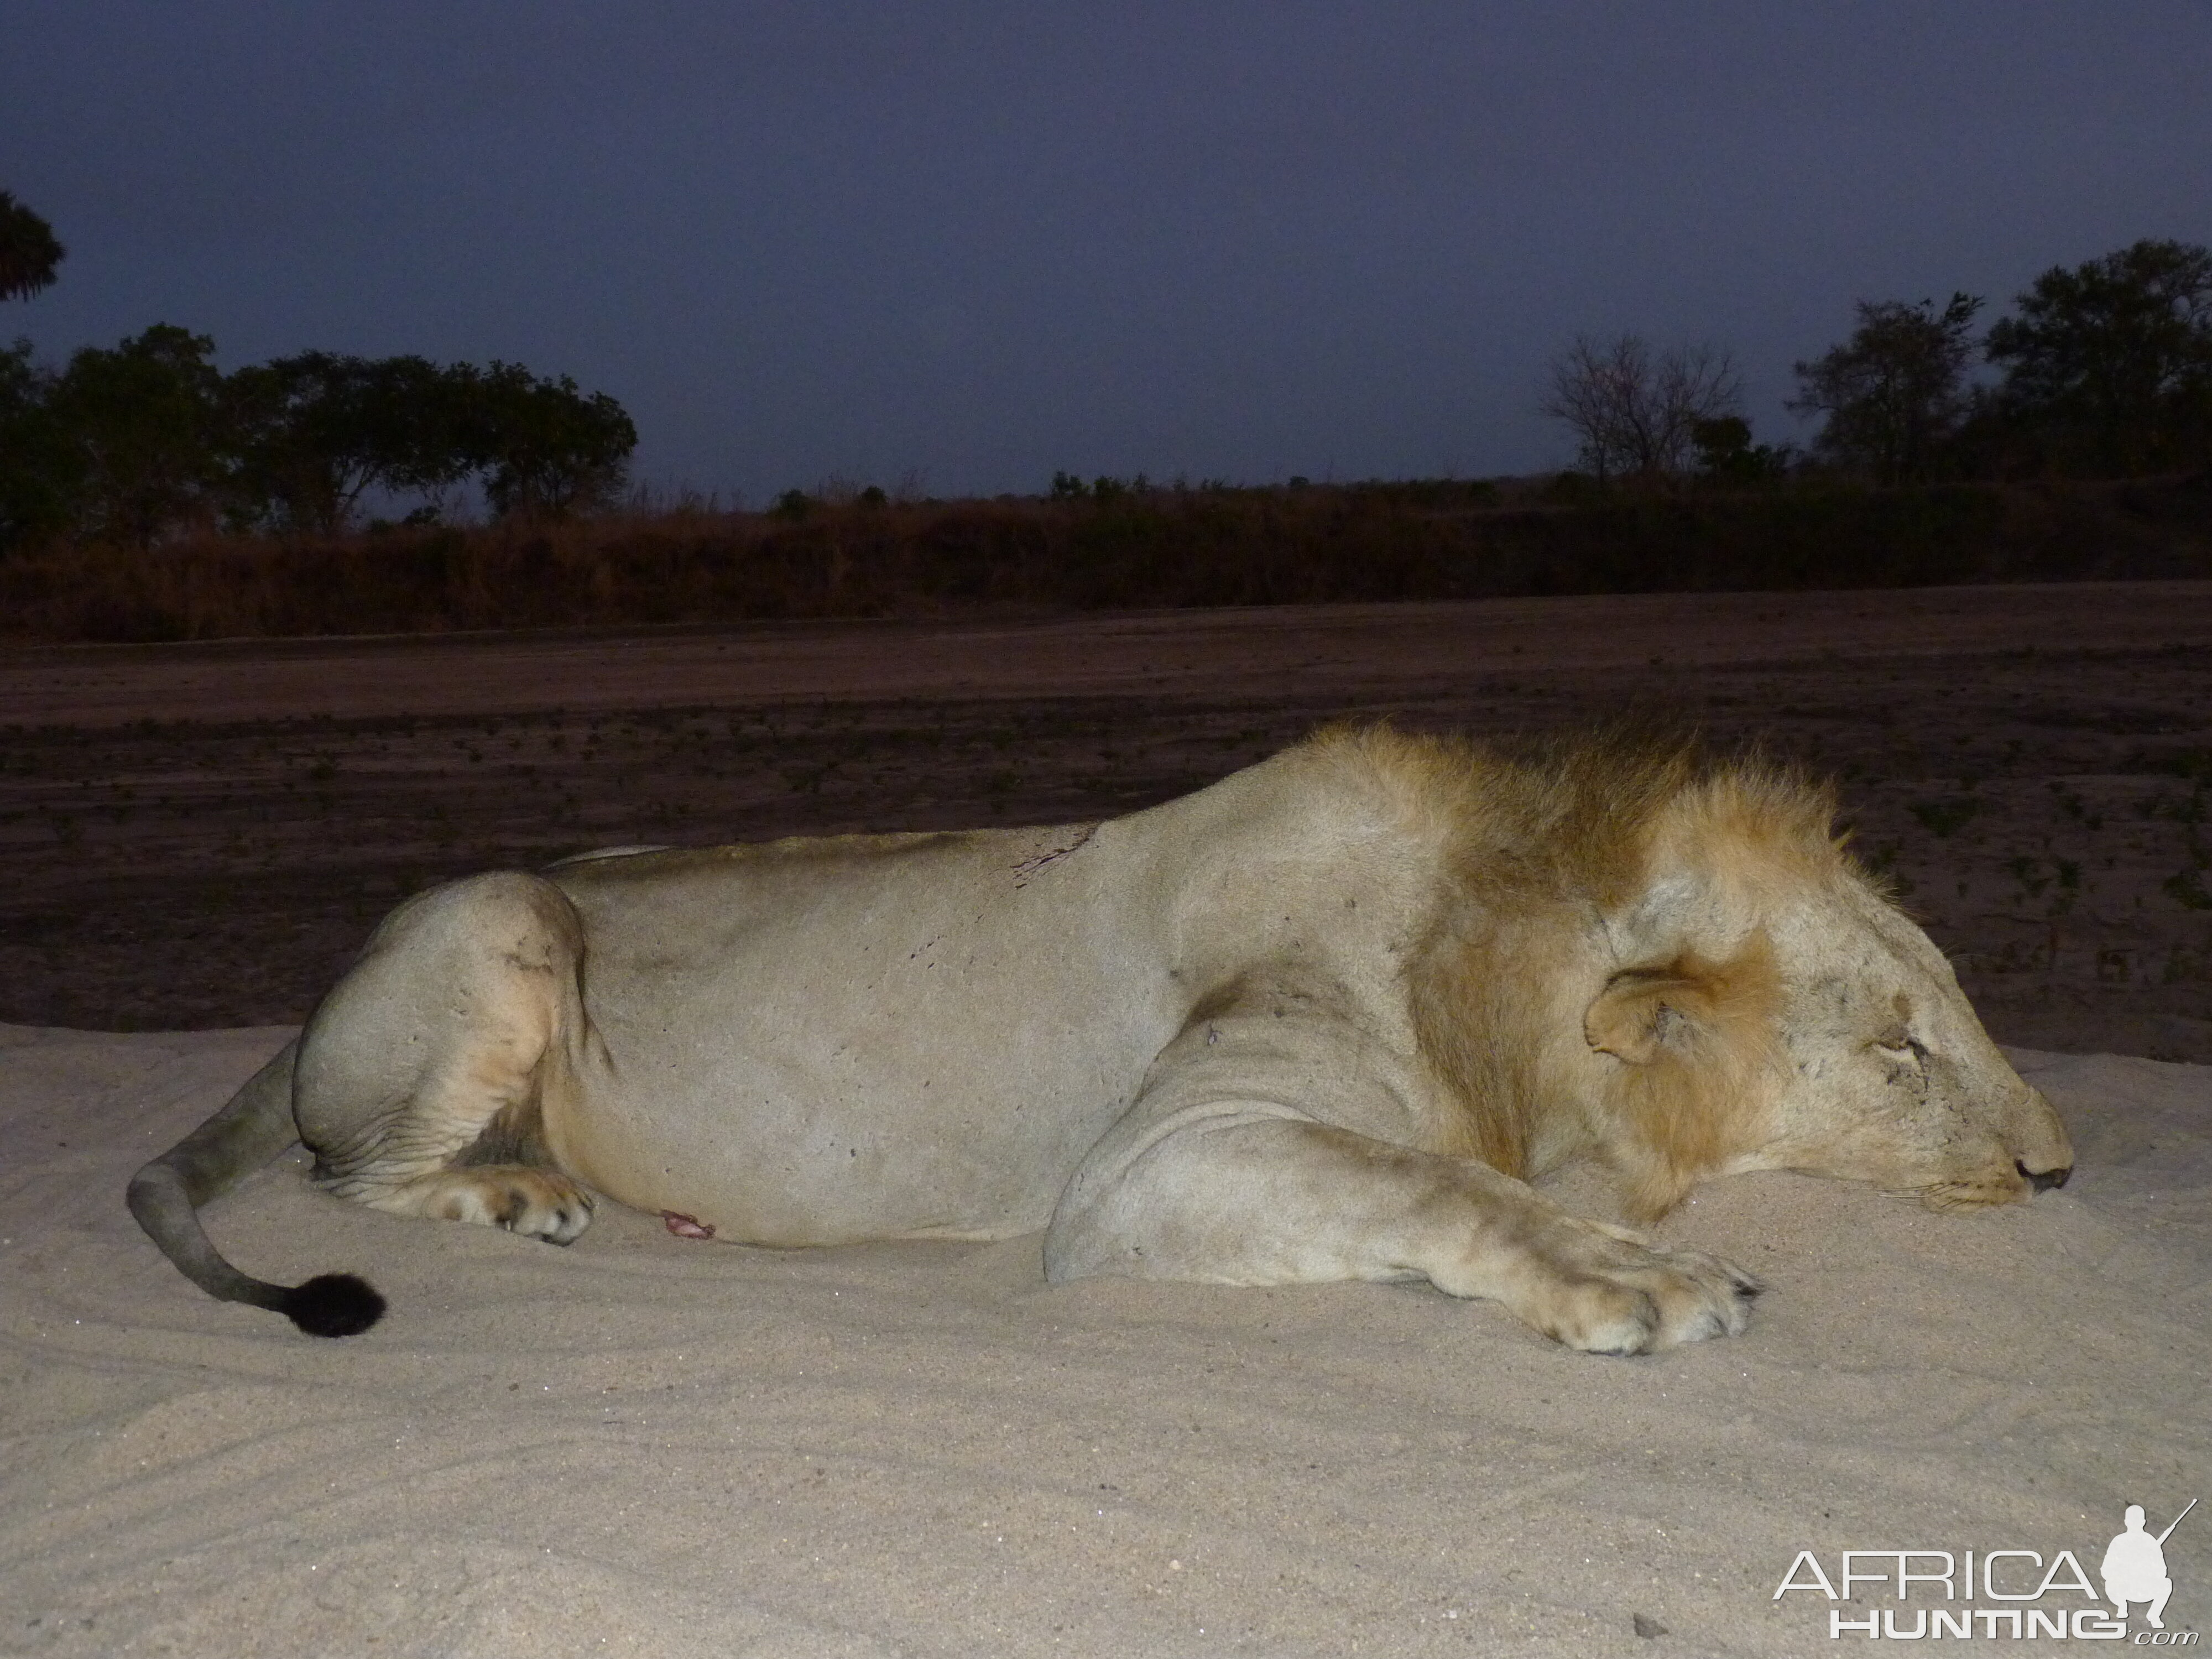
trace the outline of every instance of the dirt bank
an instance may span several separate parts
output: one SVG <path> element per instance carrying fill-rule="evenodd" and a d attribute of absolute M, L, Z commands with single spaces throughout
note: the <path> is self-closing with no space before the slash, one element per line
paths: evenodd
<path fill-rule="evenodd" d="M 1083 818 L 1132 809 L 1200 785 L 1335 716 L 1388 714 L 1412 724 L 1503 732 L 1659 711 L 1837 775 L 1860 850 L 1894 875 L 2000 1036 L 2047 1047 L 2212 1061 L 2212 582 L 1924 589 L 1895 592 L 1638 596 L 1143 613 L 1033 621 L 764 623 L 724 629 L 20 649 L 0 659 L 0 1021 L 123 1030 L 296 1021 L 386 908 L 424 883 L 492 865 L 537 863 L 591 845 Z"/>

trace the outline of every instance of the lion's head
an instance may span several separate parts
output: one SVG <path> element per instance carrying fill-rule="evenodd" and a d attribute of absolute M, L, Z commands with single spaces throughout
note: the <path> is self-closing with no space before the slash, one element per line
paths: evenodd
<path fill-rule="evenodd" d="M 2074 1158 L 2065 1130 L 2046 1100 L 2019 1076 L 1984 1030 L 1944 956 L 1832 836 L 1833 796 L 1793 773 L 1750 760 L 1705 763 L 1686 746 L 1613 742 L 1577 746 L 1519 763 L 1462 752 L 1475 786 L 1465 797 L 1464 895 L 1432 941 L 1415 993 L 1424 1045 L 1466 1107 L 1458 1146 L 1516 1173 L 1534 1173 L 1577 1152 L 1595 1152 L 1623 1173 L 1632 1215 L 1656 1218 L 1706 1175 L 1778 1168 L 1871 1182 L 1948 1211 L 2013 1202 L 2066 1181 Z"/>

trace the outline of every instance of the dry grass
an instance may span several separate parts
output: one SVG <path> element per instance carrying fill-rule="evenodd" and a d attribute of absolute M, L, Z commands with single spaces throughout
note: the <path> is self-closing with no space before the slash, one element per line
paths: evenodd
<path fill-rule="evenodd" d="M 966 611 L 1176 607 L 1593 592 L 1873 587 L 1978 581 L 2212 575 L 2212 480 L 2118 485 L 1959 486 L 1881 491 L 1807 484 L 1767 491 L 1498 505 L 1489 485 L 1447 483 L 1127 491 L 1109 500 L 815 503 L 801 516 L 684 510 L 550 525 L 404 528 L 319 539 L 201 537 L 147 550 L 58 547 L 0 562 L 0 630 L 17 640 L 131 641 L 949 613 Z"/>

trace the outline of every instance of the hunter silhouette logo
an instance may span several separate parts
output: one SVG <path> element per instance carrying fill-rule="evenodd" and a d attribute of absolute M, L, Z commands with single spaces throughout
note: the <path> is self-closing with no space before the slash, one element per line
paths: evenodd
<path fill-rule="evenodd" d="M 2145 1510 L 2139 1505 L 2129 1505 L 2124 1514 L 2124 1531 L 2111 1540 L 2100 1568 L 2106 1595 L 2122 1620 L 2129 1618 L 2129 1605 L 2136 1601 L 2149 1603 L 2145 1617 L 2153 1630 L 2164 1629 L 2162 1615 L 2173 1587 L 2163 1556 L 2163 1544 L 2198 1500 L 2192 1498 L 2165 1530 L 2154 1536 L 2145 1531 Z"/>
<path fill-rule="evenodd" d="M 1876 1639 L 1982 1638 L 2123 1641 L 2141 1648 L 2190 1648 L 2200 1640 L 2196 1630 L 2168 1631 L 2163 1617 L 2174 1589 L 2163 1546 L 2199 1501 L 2193 1497 L 2160 1532 L 2149 1532 L 2142 1505 L 2126 1506 L 2121 1532 L 2111 1538 L 2099 1565 L 2101 1597 L 2076 1553 L 2063 1547 L 2047 1559 L 2035 1549 L 1875 1549 L 1844 1551 L 1833 1578 L 1813 1551 L 1800 1550 L 1771 1597 L 1780 1602 L 1792 1591 L 1809 1592 L 1831 1602 L 1856 1605 L 1827 1609 L 1830 1638 L 1860 1635 Z M 2130 1607 L 2141 1607 L 2145 1628 L 2130 1631 Z M 1869 1595 L 1886 1598 L 1897 1605 L 1868 1605 Z"/>

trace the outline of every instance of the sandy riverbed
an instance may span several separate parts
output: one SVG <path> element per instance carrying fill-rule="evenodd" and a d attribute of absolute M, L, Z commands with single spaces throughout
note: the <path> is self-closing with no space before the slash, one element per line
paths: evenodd
<path fill-rule="evenodd" d="M 11 877 L 0 903 L 0 1653 L 62 1654 L 888 1656 L 1834 1653 L 1819 1593 L 1772 1594 L 1802 1548 L 1838 1574 L 1843 1549 L 2071 1551 L 2090 1571 L 2132 1501 L 2159 1527 L 2212 1486 L 2212 1069 L 2206 1040 L 2212 915 L 2191 900 L 2211 742 L 2212 584 L 2125 588 L 1505 602 L 1493 605 L 471 641 L 17 653 L 0 661 L 0 842 Z M 376 1332 L 331 1344 L 198 1295 L 140 1237 L 118 1201 L 128 1171 L 210 1110 L 266 1055 L 382 907 L 424 878 L 605 842 L 1082 817 L 1174 793 L 1342 711 L 1498 730 L 1655 703 L 1842 772 L 1861 843 L 1901 877 L 2017 1060 L 2067 1116 L 2081 1162 L 2068 1188 L 1994 1215 L 1941 1218 L 1864 1189 L 1775 1175 L 1710 1184 L 1663 1231 L 1747 1261 L 1771 1282 L 1747 1336 L 1633 1362 L 1566 1354 L 1492 1310 L 1418 1290 L 1347 1285 L 1273 1291 L 1041 1280 L 1036 1241 L 781 1253 L 685 1242 L 613 1206 L 566 1252 L 483 1230 L 392 1219 L 319 1197 L 283 1159 L 210 1211 L 217 1239 L 258 1272 L 366 1271 L 395 1304 Z M 2167 1543 L 2173 1630 L 2212 1626 L 2212 1524 L 2202 1505 Z M 2087 1607 L 2062 1586 L 2033 1603 L 1863 1587 L 1844 1614 Z"/>

